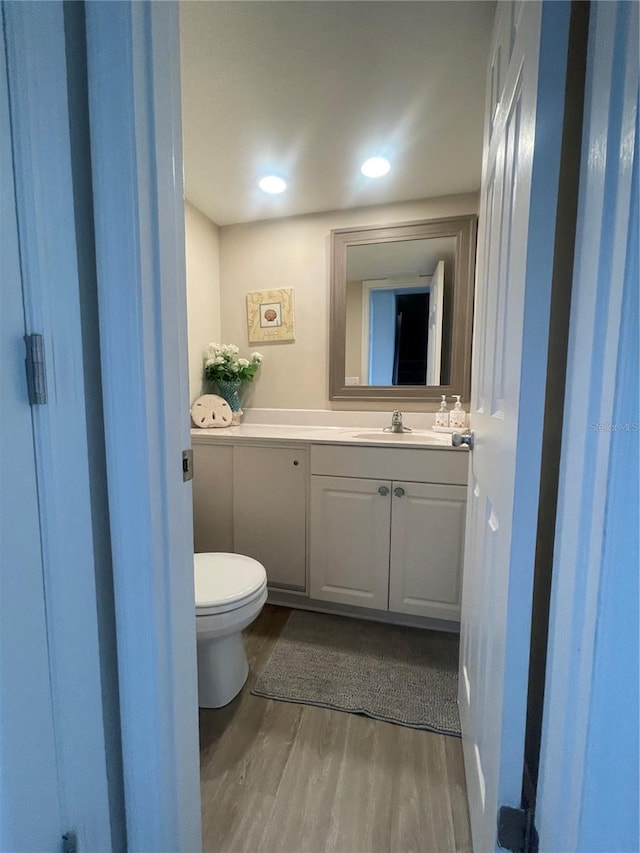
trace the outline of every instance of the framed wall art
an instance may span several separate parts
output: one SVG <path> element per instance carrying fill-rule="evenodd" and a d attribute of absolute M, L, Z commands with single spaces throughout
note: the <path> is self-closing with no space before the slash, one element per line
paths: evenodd
<path fill-rule="evenodd" d="M 249 343 L 257 343 L 273 341 L 290 341 L 295 339 L 293 288 L 251 292 L 247 293 L 247 318 Z"/>

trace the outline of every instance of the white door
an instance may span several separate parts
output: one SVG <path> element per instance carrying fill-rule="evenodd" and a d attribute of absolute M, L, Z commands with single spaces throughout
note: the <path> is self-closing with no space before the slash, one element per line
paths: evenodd
<path fill-rule="evenodd" d="M 323 476 L 311 476 L 310 590 L 311 598 L 387 611 L 390 543 L 391 485 L 389 481 Z"/>
<path fill-rule="evenodd" d="M 441 374 L 443 306 L 444 294 L 444 262 L 440 260 L 432 277 L 430 289 L 428 329 L 428 345 L 427 372 L 426 385 L 440 385 Z"/>
<path fill-rule="evenodd" d="M 465 486 L 397 482 L 393 481 L 393 488 L 389 590 L 389 610 L 396 612 L 447 620 L 458 621 L 460 616 L 461 585 L 466 499 Z"/>
<path fill-rule="evenodd" d="M 12 161 L 4 39 L 0 37 L 0 178 L 2 307 L 0 311 L 0 383 L 2 422 L 0 449 L 0 689 L 0 850 L 14 852 L 59 849 L 63 830 L 58 790 L 42 562 L 33 432 L 25 378 L 24 319 Z"/>
<path fill-rule="evenodd" d="M 237 446 L 233 448 L 233 511 L 234 551 L 258 559 L 265 567 L 269 584 L 284 588 L 304 590 L 306 586 L 306 511 L 308 452 L 306 448 L 242 447 Z"/>
<path fill-rule="evenodd" d="M 479 853 L 495 850 L 497 811 L 501 805 L 519 807 L 521 794 L 530 622 L 553 253 L 569 11 L 567 3 L 499 3 L 489 73 L 480 216 L 472 382 L 471 423 L 476 440 L 469 483 L 461 629 L 461 666 L 459 696 L 465 764 L 474 848 Z"/>

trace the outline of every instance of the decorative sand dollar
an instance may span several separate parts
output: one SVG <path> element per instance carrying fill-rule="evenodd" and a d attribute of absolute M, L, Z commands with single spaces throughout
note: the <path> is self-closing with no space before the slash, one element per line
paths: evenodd
<path fill-rule="evenodd" d="M 233 414 L 229 405 L 222 397 L 212 394 L 207 394 L 196 399 L 191 408 L 191 417 L 195 426 L 203 429 L 228 427 L 232 425 Z"/>

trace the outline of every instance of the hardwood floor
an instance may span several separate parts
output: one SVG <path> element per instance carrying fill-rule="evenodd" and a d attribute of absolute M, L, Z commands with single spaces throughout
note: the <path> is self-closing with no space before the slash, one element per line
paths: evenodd
<path fill-rule="evenodd" d="M 244 634 L 250 665 L 250 677 L 240 696 L 222 710 L 200 710 L 201 769 L 204 851 L 214 853 L 443 853 L 471 851 L 461 740 L 327 709 L 268 700 L 250 695 L 252 685 L 289 616 L 290 609 L 267 605 L 257 621 Z"/>

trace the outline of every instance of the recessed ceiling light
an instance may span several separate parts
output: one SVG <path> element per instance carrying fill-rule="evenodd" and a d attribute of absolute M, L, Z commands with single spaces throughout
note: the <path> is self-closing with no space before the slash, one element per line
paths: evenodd
<path fill-rule="evenodd" d="M 361 172 L 368 177 L 380 177 L 386 174 L 390 170 L 391 166 L 388 160 L 382 157 L 373 157 L 366 160 L 361 167 Z"/>
<path fill-rule="evenodd" d="M 273 175 L 269 175 L 260 179 L 258 185 L 262 191 L 272 194 L 278 194 L 283 192 L 287 186 L 286 182 L 280 177 Z"/>

